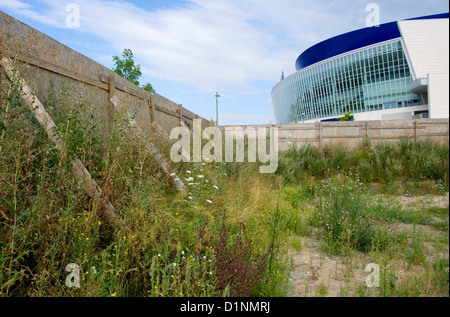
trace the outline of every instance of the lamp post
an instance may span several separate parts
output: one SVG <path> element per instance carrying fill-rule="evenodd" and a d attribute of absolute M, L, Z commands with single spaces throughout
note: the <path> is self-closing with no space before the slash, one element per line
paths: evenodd
<path fill-rule="evenodd" d="M 220 96 L 217 91 L 215 96 L 216 98 L 216 125 L 218 125 L 218 99 Z"/>

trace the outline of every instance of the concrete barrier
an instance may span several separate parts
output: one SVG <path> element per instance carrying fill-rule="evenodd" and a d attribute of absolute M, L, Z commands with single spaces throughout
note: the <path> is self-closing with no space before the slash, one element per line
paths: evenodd
<path fill-rule="evenodd" d="M 449 141 L 449 119 L 418 119 L 416 120 L 400 120 L 366 121 L 330 122 L 269 125 L 246 125 L 238 126 L 244 129 L 249 128 L 262 128 L 277 127 L 279 139 L 279 150 L 284 151 L 291 146 L 299 147 L 309 143 L 321 149 L 326 149 L 345 148 L 349 150 L 357 149 L 366 138 L 370 139 L 373 145 L 375 145 L 380 142 L 398 142 L 403 139 L 407 139 L 415 141 L 422 141 L 444 143 Z M 223 131 L 227 128 L 233 128 L 236 126 L 219 126 Z"/>
<path fill-rule="evenodd" d="M 73 92 L 72 97 L 79 98 L 74 103 L 84 100 L 88 100 L 97 115 L 103 118 L 106 126 L 110 123 L 113 115 L 113 106 L 109 103 L 110 96 L 117 95 L 122 104 L 126 104 L 130 113 L 136 113 L 136 120 L 144 130 L 149 131 L 152 120 L 157 122 L 168 132 L 174 127 L 178 126 L 181 118 L 188 126 L 192 126 L 192 120 L 198 118 L 202 119 L 202 125 L 208 125 L 209 121 L 199 116 L 185 108 L 158 94 L 153 95 L 116 74 L 109 69 L 31 27 L 0 11 L 0 25 L 1 45 L 10 57 L 15 58 L 28 65 L 24 78 L 30 85 L 33 91 L 40 100 L 47 100 L 50 88 L 63 89 Z"/>

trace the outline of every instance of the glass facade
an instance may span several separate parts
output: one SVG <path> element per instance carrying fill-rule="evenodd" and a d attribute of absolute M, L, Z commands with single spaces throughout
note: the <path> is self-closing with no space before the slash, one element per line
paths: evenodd
<path fill-rule="evenodd" d="M 310 120 L 341 116 L 348 112 L 356 113 L 413 106 L 421 104 L 419 96 L 409 91 L 408 86 L 412 82 L 412 78 L 405 54 L 400 39 L 397 39 L 367 47 L 334 57 L 307 67 L 287 77 L 277 84 L 272 91 L 272 100 L 276 119 L 278 123 L 291 123 L 295 121 Z"/>

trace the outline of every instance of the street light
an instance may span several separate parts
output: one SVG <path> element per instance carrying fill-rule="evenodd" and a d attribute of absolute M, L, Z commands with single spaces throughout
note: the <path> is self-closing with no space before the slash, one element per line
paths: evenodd
<path fill-rule="evenodd" d="M 217 91 L 215 96 L 216 98 L 216 125 L 218 125 L 218 99 L 220 96 Z"/>

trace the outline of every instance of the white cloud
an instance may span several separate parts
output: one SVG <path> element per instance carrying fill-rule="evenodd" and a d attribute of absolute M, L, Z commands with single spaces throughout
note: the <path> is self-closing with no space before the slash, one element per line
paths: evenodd
<path fill-rule="evenodd" d="M 59 28 L 64 26 L 64 24 L 53 17 L 53 13 L 52 15 L 49 11 L 42 13 L 38 12 L 36 7 L 33 6 L 20 0 L 0 0 L 0 7 L 11 10 L 11 11 L 20 15 L 24 17 L 45 25 Z M 53 2 L 52 5 L 56 5 Z"/>
<path fill-rule="evenodd" d="M 0 0 L 0 3 L 1 7 L 6 8 L 13 10 L 20 10 L 29 9 L 31 6 L 28 4 L 21 2 L 23 1 L 17 0 Z"/>
<path fill-rule="evenodd" d="M 106 2 L 98 0 L 79 0 L 82 29 L 109 41 L 118 51 L 124 48 L 131 48 L 144 67 L 150 71 L 149 75 L 192 85 L 203 91 L 212 91 L 218 87 L 222 89 L 248 86 L 250 79 L 271 80 L 278 77 L 281 72 L 281 66 L 287 59 L 288 55 L 291 65 L 298 51 L 280 48 L 272 50 L 267 47 L 267 43 L 271 42 L 270 35 L 262 32 L 246 20 L 250 16 L 244 12 L 232 1 L 196 2 L 191 7 L 148 12 L 123 2 Z"/>
<path fill-rule="evenodd" d="M 191 0 L 187 6 L 149 12 L 124 1 L 78 0 L 81 11 L 82 30 L 94 34 L 111 43 L 118 52 L 126 48 L 131 48 L 148 75 L 191 85 L 202 91 L 228 90 L 237 89 L 243 90 L 252 89 L 250 82 L 254 80 L 276 81 L 283 70 L 287 76 L 294 71 L 295 60 L 303 50 L 323 39 L 353 29 L 355 20 L 365 20 L 365 5 L 353 0 L 318 2 L 302 0 L 285 0 L 281 1 L 263 0 Z M 324 28 L 324 24 L 334 26 Z"/>

